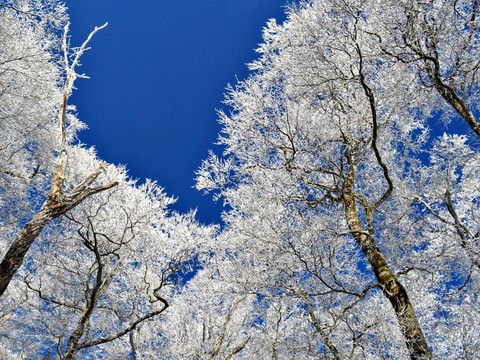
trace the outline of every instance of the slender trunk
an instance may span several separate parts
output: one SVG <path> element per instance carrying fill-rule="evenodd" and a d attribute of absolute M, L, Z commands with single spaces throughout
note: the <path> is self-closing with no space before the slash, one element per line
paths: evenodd
<path fill-rule="evenodd" d="M 67 344 L 67 348 L 65 354 L 62 358 L 62 360 L 71 360 L 75 359 L 78 352 L 81 348 L 79 344 L 81 337 L 84 335 L 86 322 L 90 319 L 91 312 L 93 308 L 91 309 L 84 309 L 82 314 L 81 319 L 77 325 L 77 327 L 70 337 Z"/>
<path fill-rule="evenodd" d="M 383 293 L 390 302 L 396 314 L 401 331 L 403 335 L 412 360 L 420 360 L 433 359 L 417 317 L 406 291 L 389 267 L 386 258 L 376 244 L 373 233 L 365 231 L 359 219 L 356 208 L 356 202 L 352 192 L 354 183 L 355 165 L 350 166 L 344 186 L 343 200 L 345 208 L 346 219 L 350 230 L 356 242 L 369 262 L 378 281 L 383 290 Z"/>
<path fill-rule="evenodd" d="M 134 331 L 132 330 L 129 334 L 129 342 L 131 347 L 132 359 L 133 360 L 137 360 L 137 353 L 135 343 L 134 335 Z"/>

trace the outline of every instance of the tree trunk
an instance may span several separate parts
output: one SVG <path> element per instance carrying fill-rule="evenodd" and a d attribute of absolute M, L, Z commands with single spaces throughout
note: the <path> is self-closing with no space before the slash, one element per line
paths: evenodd
<path fill-rule="evenodd" d="M 345 208 L 346 219 L 350 230 L 356 242 L 369 262 L 378 281 L 383 290 L 383 293 L 391 303 L 397 317 L 401 331 L 403 335 L 412 360 L 420 360 L 433 359 L 427 343 L 415 312 L 404 287 L 398 280 L 389 267 L 386 258 L 378 247 L 375 242 L 374 235 L 371 231 L 367 232 L 362 225 L 358 217 L 355 198 L 352 194 L 354 182 L 355 166 L 352 164 L 347 173 L 347 178 L 344 185 L 344 191 L 342 196 Z"/>
<path fill-rule="evenodd" d="M 0 267 L 0 296 L 2 296 L 11 280 L 14 275 L 20 267 L 27 252 L 33 242 L 41 232 L 48 222 L 52 220 L 55 217 L 50 208 L 44 205 L 40 211 L 34 217 L 31 221 L 27 223 L 10 247 L 5 255 Z"/>

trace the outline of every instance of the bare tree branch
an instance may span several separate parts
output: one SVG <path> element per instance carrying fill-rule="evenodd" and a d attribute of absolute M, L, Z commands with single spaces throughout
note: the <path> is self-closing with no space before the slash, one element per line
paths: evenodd
<path fill-rule="evenodd" d="M 68 194 L 64 194 L 63 189 L 64 174 L 67 160 L 66 139 L 65 131 L 66 123 L 66 110 L 68 98 L 70 96 L 73 83 L 77 75 L 75 73 L 75 67 L 78 63 L 79 58 L 86 49 L 87 44 L 95 33 L 107 25 L 107 23 L 101 27 L 95 28 L 77 52 L 74 60 L 71 66 L 68 66 L 68 60 L 66 57 L 67 67 L 67 76 L 64 87 L 62 100 L 60 105 L 58 118 L 60 130 L 60 138 L 61 148 L 57 166 L 52 182 L 48 197 L 37 214 L 26 224 L 5 254 L 4 258 L 0 265 L 0 296 L 2 296 L 14 275 L 20 267 L 27 252 L 32 244 L 44 228 L 50 221 L 63 215 L 75 207 L 88 197 L 99 192 L 107 190 L 117 185 L 117 182 L 113 182 L 94 188 L 88 188 L 99 175 L 104 164 L 99 165 L 95 171 L 91 174 Z M 65 31 L 64 40 L 65 47 L 64 51 L 66 52 L 66 33 Z"/>

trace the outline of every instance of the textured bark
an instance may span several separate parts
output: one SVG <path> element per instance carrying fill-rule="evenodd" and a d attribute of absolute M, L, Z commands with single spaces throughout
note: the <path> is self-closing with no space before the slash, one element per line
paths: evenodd
<path fill-rule="evenodd" d="M 398 280 L 389 267 L 386 258 L 376 244 L 374 235 L 373 216 L 375 209 L 388 199 L 393 190 L 393 184 L 387 166 L 383 161 L 377 146 L 378 129 L 375 97 L 371 88 L 367 85 L 363 70 L 363 57 L 359 45 L 357 45 L 357 52 L 359 56 L 359 79 L 370 105 L 372 120 L 372 146 L 377 162 L 382 169 L 384 177 L 388 185 L 387 189 L 384 193 L 373 205 L 369 206 L 366 199 L 362 198 L 362 204 L 366 212 L 367 229 L 365 229 L 358 217 L 355 198 L 352 194 L 354 186 L 356 169 L 355 155 L 349 154 L 349 167 L 347 171 L 342 195 L 345 208 L 345 213 L 348 225 L 352 235 L 370 264 L 384 294 L 390 302 L 395 312 L 403 335 L 412 360 L 423 359 L 433 359 L 427 343 L 415 312 L 404 287 Z"/>
<path fill-rule="evenodd" d="M 52 220 L 61 216 L 75 207 L 86 198 L 94 194 L 111 188 L 117 185 L 116 181 L 93 189 L 88 187 L 98 176 L 103 165 L 102 163 L 83 183 L 73 189 L 70 193 L 66 195 L 62 193 L 60 184 L 63 179 L 63 165 L 57 168 L 57 172 L 62 171 L 61 175 L 56 172 L 50 193 L 40 210 L 24 227 L 7 251 L 0 265 L 0 296 L 2 296 L 14 275 L 18 270 L 22 264 L 24 258 L 30 247 L 46 225 Z"/>
<path fill-rule="evenodd" d="M 26 224 L 5 255 L 0 267 L 0 296 L 4 293 L 13 276 L 20 267 L 27 252 L 33 242 L 45 226 L 52 218 L 46 213 L 45 209 L 42 209 L 31 221 Z"/>
<path fill-rule="evenodd" d="M 357 214 L 355 197 L 352 195 L 355 173 L 355 165 L 352 164 L 347 173 L 347 177 L 344 185 L 343 200 L 345 208 L 345 213 L 347 222 L 352 235 L 368 261 L 382 289 L 384 294 L 390 302 L 396 314 L 401 331 L 403 335 L 412 360 L 418 360 L 433 359 L 427 343 L 415 312 L 405 289 L 393 273 L 389 267 L 386 258 L 376 244 L 373 232 L 365 230 Z M 372 211 L 366 208 L 367 212 Z M 367 214 L 368 218 L 372 214 Z"/>

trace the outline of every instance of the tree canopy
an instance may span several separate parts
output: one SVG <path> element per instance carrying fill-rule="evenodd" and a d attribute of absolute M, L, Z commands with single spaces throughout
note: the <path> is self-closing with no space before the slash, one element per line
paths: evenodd
<path fill-rule="evenodd" d="M 124 167 L 104 163 L 75 137 L 85 125 L 76 118 L 73 106 L 67 104 L 77 73 L 74 69 L 88 42 L 78 48 L 69 46 L 67 9 L 58 0 L 22 1 L 0 1 L 0 162 L 0 229 L 3 278 L 12 256 L 21 260 L 13 270 L 0 299 L 0 358 L 86 359 L 154 358 L 165 359 L 430 359 L 434 358 L 477 359 L 480 355 L 480 169 L 479 76 L 480 4 L 476 1 L 430 0 L 310 0 L 291 3 L 283 25 L 271 18 L 264 29 L 258 59 L 249 64 L 250 76 L 227 88 L 225 103 L 229 110 L 219 111 L 221 154 L 212 152 L 197 172 L 196 187 L 225 202 L 222 225 L 204 226 L 195 221 L 195 212 L 180 214 L 167 210 L 172 201 L 155 182 L 130 180 Z M 25 247 L 21 234 L 34 234 Z"/>
<path fill-rule="evenodd" d="M 478 224 L 478 118 L 478 3 L 474 1 L 355 1 L 317 0 L 290 6 L 286 22 L 280 26 L 273 18 L 264 29 L 259 59 L 250 64 L 251 76 L 229 88 L 226 100 L 232 111 L 219 113 L 223 129 L 219 141 L 225 148 L 223 156 L 211 155 L 198 172 L 197 188 L 213 191 L 233 209 L 225 213 L 225 253 L 231 263 L 217 279 L 237 284 L 239 292 L 258 293 L 267 298 L 293 298 L 299 314 L 310 327 L 310 357 L 321 352 L 332 358 L 384 357 L 422 359 L 433 358 L 474 358 L 478 347 L 478 259 L 479 252 Z M 464 121 L 472 130 L 464 134 L 447 133 L 433 137 L 440 119 L 446 123 Z M 286 352 L 281 358 L 289 358 L 293 354 Z"/>

